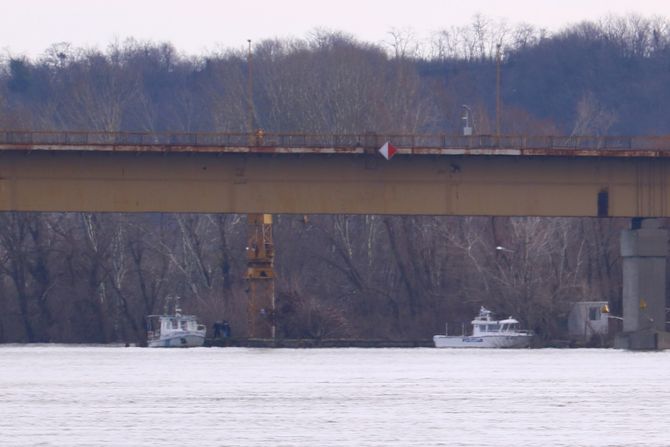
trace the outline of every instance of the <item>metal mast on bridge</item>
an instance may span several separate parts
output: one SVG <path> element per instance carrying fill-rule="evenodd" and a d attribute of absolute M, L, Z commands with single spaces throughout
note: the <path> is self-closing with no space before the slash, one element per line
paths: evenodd
<path fill-rule="evenodd" d="M 253 213 L 247 215 L 247 266 L 246 279 L 248 283 L 248 338 L 274 339 L 276 334 L 275 313 L 275 289 L 273 264 L 274 258 L 274 249 L 272 235 L 272 214 Z M 263 132 L 259 129 L 254 138 L 254 113 L 253 90 L 252 53 L 251 40 L 248 40 L 248 46 L 247 66 L 248 70 L 247 99 L 249 111 L 248 122 L 249 144 L 261 145 Z"/>

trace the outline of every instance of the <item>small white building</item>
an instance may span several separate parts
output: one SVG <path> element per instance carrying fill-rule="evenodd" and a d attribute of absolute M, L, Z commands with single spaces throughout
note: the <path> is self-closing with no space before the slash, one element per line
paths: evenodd
<path fill-rule="evenodd" d="M 568 332 L 571 337 L 577 339 L 588 340 L 595 335 L 606 335 L 608 332 L 608 315 L 602 312 L 602 308 L 608 304 L 607 301 L 582 301 L 573 303 L 568 319 Z"/>

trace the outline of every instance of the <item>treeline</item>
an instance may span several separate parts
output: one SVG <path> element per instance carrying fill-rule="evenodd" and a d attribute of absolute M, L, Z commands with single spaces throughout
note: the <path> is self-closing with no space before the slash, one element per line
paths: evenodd
<path fill-rule="evenodd" d="M 273 132 L 337 133 L 460 133 L 464 103 L 470 107 L 476 134 L 495 132 L 496 56 L 500 53 L 503 134 L 668 134 L 670 30 L 667 20 L 631 16 L 581 24 L 551 36 L 530 26 L 511 27 L 478 16 L 470 26 L 438 32 L 430 43 L 415 42 L 408 33 L 393 31 L 387 45 L 372 45 L 338 33 L 318 33 L 302 40 L 269 40 L 253 44 L 250 63 L 246 49 L 199 56 L 179 55 L 171 45 L 129 41 L 112 45 L 105 51 L 55 44 L 36 60 L 7 56 L 0 66 L 0 128 L 42 130 L 245 132 L 251 127 Z M 442 330 L 445 320 L 460 327 L 482 303 L 504 314 L 515 314 L 547 339 L 566 336 L 561 323 L 572 300 L 609 299 L 616 305 L 620 297 L 619 232 L 625 221 L 576 219 L 341 216 L 276 216 L 274 229 L 277 252 L 279 335 L 289 337 L 367 337 L 410 338 L 427 337 Z M 161 311 L 166 294 L 181 294 L 184 309 L 206 317 L 208 325 L 217 319 L 229 319 L 237 336 L 246 334 L 246 287 L 243 279 L 245 234 L 244 216 L 203 215 L 28 214 L 8 213 L 0 215 L 0 341 L 53 341 L 86 342 L 135 341 L 143 339 L 143 315 Z M 253 92 L 251 109 L 248 93 L 250 72 Z"/>
<path fill-rule="evenodd" d="M 266 40 L 252 45 L 253 125 L 271 132 L 361 132 L 456 133 L 462 131 L 462 104 L 471 106 L 476 133 L 490 133 L 495 129 L 496 57 L 498 44 L 501 52 L 502 133 L 647 135 L 668 133 L 669 90 L 665 87 L 670 80 L 670 21 L 630 16 L 580 24 L 551 36 L 530 26 L 510 27 L 478 16 L 471 25 L 437 32 L 430 42 L 415 42 L 411 34 L 393 30 L 386 45 L 367 44 L 344 34 L 316 32 L 305 40 Z M 189 56 L 178 54 L 172 45 L 130 40 L 110 45 L 106 50 L 76 48 L 63 42 L 52 46 L 37 60 L 7 56 L 0 65 L 0 125 L 5 128 L 129 131 L 169 131 L 210 132 L 245 131 L 249 128 L 248 85 L 249 68 L 247 50 L 232 50 L 216 54 Z"/>
<path fill-rule="evenodd" d="M 619 231 L 626 222 L 597 219 L 486 218 L 353 216 L 305 216 L 275 215 L 274 236 L 276 246 L 278 334 L 282 337 L 320 337 L 412 339 L 428 337 L 443 330 L 445 321 L 454 329 L 470 319 L 481 304 L 503 313 L 516 315 L 545 338 L 564 337 L 566 316 L 573 301 L 585 299 L 610 299 L 616 304 L 620 295 Z M 229 319 L 237 336 L 246 335 L 247 307 L 245 274 L 245 217 L 228 215 L 120 214 L 57 214 L 5 213 L 0 216 L 0 341 L 135 342 L 144 338 L 144 315 L 163 312 L 167 295 L 180 295 L 184 310 L 200 315 L 208 325 L 219 319 Z"/>

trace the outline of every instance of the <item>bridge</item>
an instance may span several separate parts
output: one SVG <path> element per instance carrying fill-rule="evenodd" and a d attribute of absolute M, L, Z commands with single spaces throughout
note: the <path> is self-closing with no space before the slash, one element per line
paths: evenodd
<path fill-rule="evenodd" d="M 670 207 L 667 180 L 670 170 L 670 137 L 584 137 L 397 135 L 362 134 L 358 135 L 150 133 L 0 131 L 0 211 L 29 211 L 200 212 L 253 213 L 542 216 L 670 217 Z M 387 162 L 376 150 L 387 140 L 398 148 L 398 154 Z"/>
<path fill-rule="evenodd" d="M 0 131 L 0 211 L 109 212 L 185 212 L 238 213 L 249 214 L 248 274 L 250 285 L 250 325 L 252 334 L 271 336 L 274 326 L 271 318 L 274 301 L 271 213 L 530 216 L 633 217 L 633 227 L 622 235 L 622 255 L 624 259 L 624 330 L 627 334 L 618 345 L 635 349 L 670 347 L 670 337 L 665 331 L 665 270 L 668 234 L 652 219 L 642 223 L 642 218 L 670 217 L 670 138 L 666 137 L 381 135 L 372 133 L 355 135 L 256 134 L 57 132 Z M 377 151 L 387 140 L 399 149 L 396 156 L 387 161 Z"/>

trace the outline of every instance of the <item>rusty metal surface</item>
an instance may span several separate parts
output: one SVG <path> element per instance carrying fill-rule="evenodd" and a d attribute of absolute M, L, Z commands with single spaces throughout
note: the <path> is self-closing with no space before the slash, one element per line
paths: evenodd
<path fill-rule="evenodd" d="M 250 338 L 274 339 L 276 334 L 275 309 L 274 254 L 274 246 L 272 234 L 272 214 L 249 213 L 247 217 L 247 271 L 245 277 L 248 283 L 248 333 Z"/>
<path fill-rule="evenodd" d="M 440 157 L 398 157 L 387 163 L 381 156 L 331 155 L 262 156 L 246 153 L 217 154 L 155 153 L 56 152 L 38 151 L 27 153 L 9 151 L 0 155 L 0 211 L 174 212 L 332 214 L 553 216 L 670 217 L 670 158 L 562 157 L 498 157 L 459 155 Z M 603 205 L 603 191 L 607 191 L 607 207 Z"/>
<path fill-rule="evenodd" d="M 375 149 L 388 141 L 398 148 L 398 155 L 475 155 L 615 157 L 670 157 L 670 136 L 605 137 L 601 136 L 498 136 L 476 135 L 472 136 L 438 135 L 404 135 L 362 134 L 358 135 L 314 134 L 300 134 L 192 133 L 151 133 L 61 132 L 0 130 L 0 151 L 67 151 L 195 153 L 322 154 L 357 154 L 374 153 Z"/>

